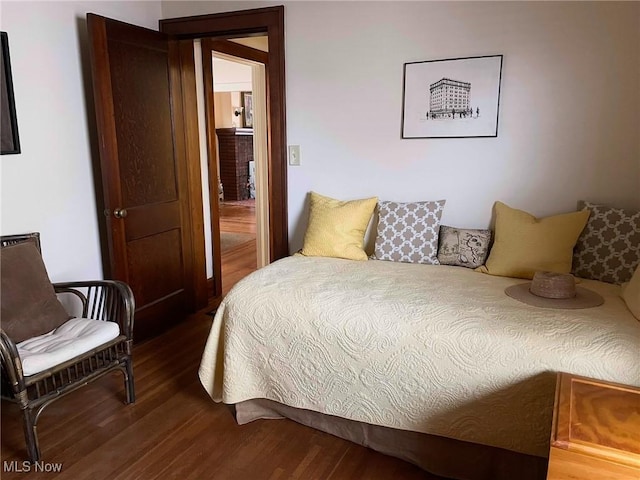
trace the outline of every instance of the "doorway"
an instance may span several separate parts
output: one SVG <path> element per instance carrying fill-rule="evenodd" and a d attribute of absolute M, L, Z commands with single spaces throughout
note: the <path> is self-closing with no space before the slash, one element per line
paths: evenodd
<path fill-rule="evenodd" d="M 159 32 L 92 14 L 87 14 L 96 113 L 104 197 L 98 214 L 104 221 L 105 270 L 111 278 L 127 282 L 136 294 L 136 338 L 140 339 L 154 335 L 185 318 L 187 314 L 206 307 L 208 303 L 201 172 L 199 158 L 198 120 L 194 57 L 194 40 L 199 38 L 264 35 L 269 39 L 268 65 L 264 73 L 269 122 L 266 133 L 268 148 L 264 189 L 269 199 L 267 215 L 269 260 L 273 261 L 288 255 L 288 237 L 284 63 L 284 7 L 264 8 L 217 14 L 161 20 Z M 143 163 L 152 169 L 151 173 L 138 167 Z"/>
<path fill-rule="evenodd" d="M 264 211 L 264 222 L 268 236 L 264 243 L 270 262 L 289 255 L 288 240 L 287 188 L 286 140 L 284 66 L 284 8 L 280 6 L 192 17 L 160 20 L 160 30 L 176 38 L 185 40 L 266 36 L 268 40 L 269 52 L 262 52 L 262 59 L 255 60 L 264 64 L 264 92 L 267 108 L 265 113 L 267 154 L 263 178 L 265 196 L 268 200 L 268 204 Z M 218 201 L 218 187 L 209 185 L 211 203 Z M 215 151 L 215 136 L 208 138 L 209 148 Z M 215 295 L 219 298 L 222 293 L 222 286 L 219 281 Z M 237 43 L 235 49 L 248 48 Z M 229 51 L 224 51 L 232 56 L 236 53 Z M 221 278 L 221 272 L 217 277 L 214 273 L 214 278 Z M 219 205 L 214 205 L 216 213 Z M 219 247 L 214 244 L 214 250 Z"/>
<path fill-rule="evenodd" d="M 208 259 L 208 263 L 218 262 L 223 296 L 243 277 L 268 263 L 268 227 L 264 221 L 268 200 L 263 179 L 267 160 L 266 131 L 266 100 L 264 92 L 264 64 L 245 57 L 261 57 L 260 53 L 243 50 L 236 52 L 244 57 L 225 54 L 219 50 L 234 51 L 237 43 L 264 52 L 268 52 L 268 40 L 266 36 L 233 39 L 229 42 L 204 40 L 201 44 L 203 67 L 212 69 L 212 76 L 202 74 L 204 83 L 212 80 L 212 91 L 204 88 L 206 95 L 213 98 L 207 107 L 214 110 L 206 118 L 214 118 L 215 125 L 207 124 L 207 135 L 211 136 L 215 132 L 216 151 L 206 153 L 216 157 L 214 170 L 211 160 L 208 178 L 210 184 L 217 185 L 218 207 L 217 216 L 210 212 L 212 241 L 220 243 L 220 257 Z M 209 280 L 213 288 L 218 282 L 211 276 Z M 211 297 L 216 297 L 211 288 Z"/>
<path fill-rule="evenodd" d="M 225 294 L 240 278 L 270 262 L 268 211 L 269 206 L 268 169 L 269 151 L 267 143 L 268 126 L 265 66 L 267 62 L 268 40 L 266 36 L 225 40 L 201 39 L 194 43 L 196 65 L 201 59 L 200 91 L 202 116 L 206 118 L 206 128 L 200 127 L 201 135 L 207 138 L 206 149 L 200 149 L 207 171 L 202 181 L 210 187 L 203 189 L 205 210 L 205 230 L 209 300 Z"/>

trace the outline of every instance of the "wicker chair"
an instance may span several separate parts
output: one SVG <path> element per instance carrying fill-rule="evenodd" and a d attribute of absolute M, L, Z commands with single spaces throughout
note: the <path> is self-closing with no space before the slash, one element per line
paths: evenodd
<path fill-rule="evenodd" d="M 39 417 L 45 407 L 65 395 L 110 372 L 120 370 L 124 376 L 127 404 L 135 402 L 135 394 L 131 355 L 134 312 L 134 299 L 131 289 L 124 282 L 103 280 L 59 283 L 52 284 L 56 294 L 70 294 L 82 312 L 77 317 L 114 322 L 119 325 L 119 336 L 50 368 L 27 376 L 23 372 L 23 364 L 15 342 L 9 336 L 4 329 L 0 329 L 0 344 L 2 384 L 2 398 L 17 403 L 22 411 L 25 437 L 29 459 L 33 462 L 40 461 L 40 451 L 37 435 L 37 425 Z M 26 241 L 34 243 L 40 252 L 40 240 L 38 232 L 22 235 L 2 236 L 0 241 L 3 248 Z M 38 334 L 48 333 L 44 331 Z"/>

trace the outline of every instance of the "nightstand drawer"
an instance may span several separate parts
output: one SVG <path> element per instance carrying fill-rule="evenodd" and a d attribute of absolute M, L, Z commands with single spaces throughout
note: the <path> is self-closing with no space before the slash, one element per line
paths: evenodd
<path fill-rule="evenodd" d="M 613 462 L 592 456 L 551 446 L 547 479 L 548 480 L 640 480 L 640 469 Z"/>

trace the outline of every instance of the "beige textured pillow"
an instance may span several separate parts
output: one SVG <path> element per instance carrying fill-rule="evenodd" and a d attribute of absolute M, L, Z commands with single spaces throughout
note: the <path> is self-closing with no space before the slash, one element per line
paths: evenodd
<path fill-rule="evenodd" d="M 524 211 L 511 208 L 503 203 L 495 202 L 495 241 L 485 265 L 478 268 L 479 271 L 493 275 L 531 279 L 536 271 L 548 271 L 560 273 L 570 273 L 572 264 L 573 248 L 589 217 L 589 212 L 586 210 L 547 217 L 539 219 Z"/>
<path fill-rule="evenodd" d="M 640 321 L 640 266 L 638 266 L 630 281 L 623 290 L 622 296 L 629 309 L 636 318 Z"/>
<path fill-rule="evenodd" d="M 316 256 L 333 257 L 357 260 L 367 260 L 367 255 L 364 249 L 364 235 L 377 203 L 377 197 L 348 201 L 341 201 L 310 192 L 310 205 L 309 220 L 304 239 L 304 244 L 300 253 L 307 256 Z"/>

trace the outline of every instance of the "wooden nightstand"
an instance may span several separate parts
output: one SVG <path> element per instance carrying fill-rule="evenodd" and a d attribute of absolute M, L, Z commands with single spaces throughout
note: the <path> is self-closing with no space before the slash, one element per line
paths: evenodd
<path fill-rule="evenodd" d="M 640 389 L 632 387 L 589 379 L 560 372 L 557 382 L 548 473 L 547 480 L 640 480 Z"/>

